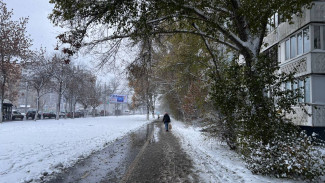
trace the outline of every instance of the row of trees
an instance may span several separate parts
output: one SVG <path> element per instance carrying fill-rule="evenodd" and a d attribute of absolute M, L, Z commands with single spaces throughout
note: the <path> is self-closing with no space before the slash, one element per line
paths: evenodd
<path fill-rule="evenodd" d="M 147 115 L 150 111 L 154 114 L 155 106 L 155 102 L 159 96 L 163 109 L 168 109 L 175 118 L 182 120 L 188 120 L 195 119 L 204 115 L 204 110 L 206 113 L 212 104 L 204 101 L 208 93 L 207 84 L 207 80 L 208 76 L 206 71 L 208 70 L 208 57 L 206 50 L 202 50 L 203 44 L 199 37 L 195 37 L 187 35 L 177 35 L 173 36 L 164 37 L 163 40 L 155 39 L 150 40 L 150 49 L 147 44 L 140 43 L 141 51 L 136 60 L 131 63 L 127 69 L 129 84 L 134 90 L 134 95 L 132 99 L 133 107 L 143 105 L 147 106 Z M 200 55 L 195 54 L 201 51 Z"/>
<path fill-rule="evenodd" d="M 85 112 L 88 108 L 92 108 L 94 113 L 97 106 L 107 101 L 107 96 L 108 96 L 116 92 L 120 86 L 120 81 L 113 77 L 108 83 L 103 84 L 98 81 L 95 75 L 92 74 L 91 71 L 81 66 L 74 66 L 72 63 L 68 64 L 65 55 L 59 54 L 55 54 L 47 57 L 45 51 L 41 49 L 40 51 L 34 53 L 30 62 L 25 62 L 23 65 L 25 72 L 23 81 L 28 83 L 28 84 L 36 93 L 37 97 L 36 104 L 38 113 L 40 106 L 40 98 L 49 93 L 56 93 L 58 97 L 56 107 L 56 115 L 58 120 L 60 111 L 66 111 L 71 112 L 73 117 L 76 110 L 77 103 L 81 104 Z M 64 98 L 67 104 L 65 109 L 60 109 L 62 98 Z"/>
<path fill-rule="evenodd" d="M 22 81 L 27 82 L 29 87 L 36 93 L 36 106 L 37 114 L 40 109 L 40 99 L 45 95 L 49 93 L 56 93 L 58 97 L 56 107 L 56 115 L 58 120 L 59 114 L 63 109 L 60 109 L 62 98 L 64 97 L 69 105 L 69 109 L 64 109 L 74 113 L 78 101 L 85 109 L 89 106 L 98 107 L 100 99 L 97 95 L 99 88 L 96 84 L 96 77 L 88 70 L 79 66 L 75 66 L 66 63 L 66 57 L 61 54 L 55 54 L 51 56 L 47 56 L 45 50 L 41 49 L 38 51 L 33 53 L 29 61 L 25 62 L 22 64 L 24 72 Z"/>
<path fill-rule="evenodd" d="M 0 0 L 0 89 L 0 122 L 3 120 L 2 115 L 3 110 L 1 109 L 3 105 L 4 99 L 8 99 L 13 102 L 18 98 L 21 83 L 27 83 L 28 87 L 36 94 L 36 104 L 37 114 L 41 106 L 40 102 L 47 93 L 56 93 L 58 97 L 56 105 L 56 115 L 58 120 L 60 111 L 69 111 L 74 113 L 76 109 L 76 104 L 80 103 L 84 109 L 91 107 L 94 109 L 102 103 L 104 94 L 106 97 L 116 91 L 119 86 L 118 81 L 112 79 L 108 85 L 104 87 L 96 81 L 96 77 L 88 70 L 80 66 L 73 66 L 68 58 L 67 54 L 55 52 L 51 55 L 47 54 L 45 49 L 41 48 L 35 51 L 30 50 L 32 43 L 31 39 L 27 36 L 26 27 L 29 18 L 21 18 L 17 21 L 12 20 L 13 11 L 9 11 L 4 3 Z M 61 103 L 63 96 L 69 105 L 68 109 L 60 109 Z"/>

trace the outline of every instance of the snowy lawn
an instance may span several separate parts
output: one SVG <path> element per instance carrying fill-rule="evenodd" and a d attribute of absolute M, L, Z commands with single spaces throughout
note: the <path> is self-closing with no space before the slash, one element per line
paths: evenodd
<path fill-rule="evenodd" d="M 201 128 L 197 128 L 192 126 L 188 126 L 181 122 L 174 121 L 172 122 L 173 126 L 172 133 L 179 137 L 181 141 L 182 146 L 189 155 L 194 162 L 195 170 L 204 182 L 260 182 L 258 183 L 267 182 L 273 183 L 284 182 L 298 182 L 291 180 L 274 178 L 265 176 L 251 174 L 253 173 L 245 167 L 245 164 L 239 155 L 229 149 L 227 145 L 213 138 L 212 139 L 200 132 Z"/>
<path fill-rule="evenodd" d="M 100 150 L 108 143 L 133 131 L 150 122 L 146 120 L 145 115 L 136 115 L 134 116 L 124 116 L 114 117 L 116 116 L 105 117 L 69 119 L 31 121 L 33 120 L 7 122 L 0 124 L 0 183 L 6 183 L 21 182 L 37 180 L 42 174 L 46 174 L 54 172 L 61 168 L 67 167 L 73 164 L 80 158 L 88 156 L 94 151 Z"/>

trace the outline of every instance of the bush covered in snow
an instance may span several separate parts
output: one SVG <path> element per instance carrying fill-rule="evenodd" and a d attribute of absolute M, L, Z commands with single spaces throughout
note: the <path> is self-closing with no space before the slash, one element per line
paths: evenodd
<path fill-rule="evenodd" d="M 323 144 L 317 143 L 291 123 L 291 120 L 286 118 L 286 114 L 295 112 L 292 107 L 298 105 L 299 98 L 303 97 L 302 88 L 290 89 L 284 89 L 283 85 L 287 83 L 297 84 L 297 78 L 294 77 L 296 70 L 289 73 L 278 73 L 279 66 L 268 57 L 261 56 L 254 64 L 254 72 L 246 72 L 251 68 L 244 64 L 240 64 L 236 59 L 230 62 L 226 60 L 222 66 L 222 77 L 217 78 L 215 75 L 211 75 L 214 81 L 210 92 L 211 99 L 215 105 L 219 119 L 213 118 L 206 120 L 210 121 L 208 128 L 214 128 L 210 132 L 218 134 L 222 140 L 225 140 L 230 148 L 237 151 L 243 155 L 247 163 L 248 168 L 254 173 L 274 175 L 278 177 L 299 178 L 313 180 L 324 174 L 325 170 L 324 158 L 318 150 L 318 146 L 324 148 Z M 304 78 L 299 78 L 299 80 L 304 80 Z"/>
<path fill-rule="evenodd" d="M 265 145 L 262 142 L 247 138 L 243 138 L 241 141 L 241 151 L 249 169 L 254 173 L 261 174 L 274 175 L 277 177 L 314 180 L 325 174 L 325 156 L 321 153 L 320 148 L 325 148 L 324 144 L 315 138 L 306 135 L 304 131 L 299 132 L 294 130 L 289 133 L 280 135 L 280 133 L 273 139 L 269 143 Z"/>

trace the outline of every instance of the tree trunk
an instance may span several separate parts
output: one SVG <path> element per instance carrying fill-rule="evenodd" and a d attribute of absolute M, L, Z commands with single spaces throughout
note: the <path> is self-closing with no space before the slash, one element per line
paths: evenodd
<path fill-rule="evenodd" d="M 78 100 L 74 99 L 73 104 L 73 118 L 75 113 L 76 111 L 76 107 L 77 101 Z"/>
<path fill-rule="evenodd" d="M 59 120 L 60 108 L 62 93 L 62 82 L 61 80 L 59 86 L 58 99 L 57 103 L 56 116 L 56 120 Z"/>
<path fill-rule="evenodd" d="M 152 113 L 152 117 L 155 118 L 155 95 L 152 95 L 151 98 L 151 103 Z"/>
<path fill-rule="evenodd" d="M 3 109 L 4 95 L 5 85 L 6 81 L 6 77 L 5 75 L 1 75 L 3 76 L 3 82 L 1 86 L 1 103 L 0 110 L 1 108 L 0 113 L 0 123 L 3 122 Z"/>
<path fill-rule="evenodd" d="M 88 113 L 87 107 L 89 107 L 85 105 L 83 106 L 84 108 L 84 117 L 87 117 Z"/>
<path fill-rule="evenodd" d="M 34 121 L 36 121 L 39 113 L 39 108 L 40 104 L 39 106 L 40 99 L 39 101 L 40 96 L 39 98 L 39 92 L 37 92 L 37 99 L 36 104 L 37 102 L 36 107 L 36 112 L 34 117 Z"/>
<path fill-rule="evenodd" d="M 147 120 L 149 120 L 150 111 L 150 107 L 148 103 L 147 105 Z"/>

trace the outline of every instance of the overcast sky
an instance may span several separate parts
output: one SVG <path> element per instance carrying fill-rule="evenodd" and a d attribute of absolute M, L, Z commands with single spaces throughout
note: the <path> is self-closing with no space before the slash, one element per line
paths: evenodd
<path fill-rule="evenodd" d="M 12 20 L 17 20 L 21 17 L 30 17 L 27 26 L 27 33 L 33 41 L 32 42 L 32 50 L 39 49 L 42 45 L 42 47 L 46 47 L 48 54 L 53 52 L 57 42 L 56 36 L 65 30 L 59 27 L 55 27 L 47 17 L 52 11 L 54 5 L 49 3 L 49 0 L 2 0 L 7 6 L 8 10 L 13 10 L 13 15 Z M 104 70 L 100 71 L 95 70 L 95 74 L 97 75 L 99 80 L 103 82 L 107 82 L 110 78 L 114 77 L 112 75 Z M 94 66 L 94 64 L 90 62 L 91 58 L 86 56 L 78 58 L 73 62 L 85 65 L 90 68 Z M 124 53 L 122 53 L 122 59 L 126 57 Z"/>
<path fill-rule="evenodd" d="M 52 12 L 53 4 L 49 4 L 49 0 L 3 0 L 9 10 L 13 10 L 13 15 L 12 20 L 17 20 L 22 17 L 28 17 L 29 19 L 27 26 L 27 34 L 32 40 L 32 45 L 31 49 L 34 50 L 39 49 L 42 45 L 42 47 L 46 47 L 47 53 L 51 54 L 56 46 L 57 42 L 56 36 L 60 34 L 60 33 L 64 31 L 62 28 L 54 26 L 51 22 L 47 17 Z M 90 66 L 88 59 L 82 58 L 78 58 L 73 62 L 77 62 L 80 64 Z M 99 72 L 98 75 L 104 75 Z"/>
<path fill-rule="evenodd" d="M 30 34 L 30 38 L 34 41 L 33 42 L 32 50 L 38 49 L 42 46 L 47 48 L 48 52 L 52 52 L 56 45 L 56 37 L 59 33 L 64 31 L 58 27 L 54 27 L 50 21 L 47 17 L 52 12 L 53 5 L 48 2 L 50 0 L 2 0 L 6 3 L 9 10 L 13 9 L 14 14 L 12 18 L 13 20 L 17 20 L 21 17 L 29 17 L 29 21 L 27 25 L 27 33 Z"/>

